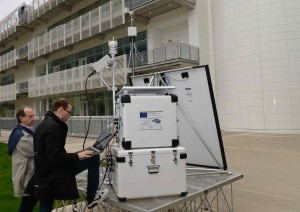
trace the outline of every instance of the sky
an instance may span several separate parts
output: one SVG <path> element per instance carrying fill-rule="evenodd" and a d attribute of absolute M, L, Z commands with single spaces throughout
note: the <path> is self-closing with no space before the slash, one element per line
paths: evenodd
<path fill-rule="evenodd" d="M 32 2 L 34 0 L 0 0 L 0 20 L 1 20 L 11 13 L 13 11 L 19 6 L 23 3 L 25 2 L 28 3 Z"/>

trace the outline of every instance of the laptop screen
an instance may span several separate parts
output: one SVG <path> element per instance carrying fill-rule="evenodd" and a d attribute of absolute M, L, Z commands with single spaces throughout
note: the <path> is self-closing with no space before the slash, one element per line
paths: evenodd
<path fill-rule="evenodd" d="M 98 139 L 96 141 L 94 145 L 93 146 L 98 149 L 100 150 L 104 150 L 107 146 L 111 140 L 114 136 L 114 134 L 112 133 L 106 132 L 102 132 Z"/>

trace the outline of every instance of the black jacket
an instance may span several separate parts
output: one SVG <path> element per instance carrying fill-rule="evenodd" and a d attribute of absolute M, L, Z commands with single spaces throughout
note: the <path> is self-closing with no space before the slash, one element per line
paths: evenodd
<path fill-rule="evenodd" d="M 75 176 L 76 175 L 75 168 L 75 164 L 79 162 L 79 158 L 77 153 L 67 153 L 64 147 L 65 145 L 68 130 L 68 126 L 63 122 L 52 112 L 48 111 L 45 116 L 45 119 L 37 126 L 36 131 L 34 138 L 35 164 L 35 176 L 46 179 L 49 178 L 51 179 L 51 187 L 52 195 L 53 199 L 78 199 L 78 194 Z"/>

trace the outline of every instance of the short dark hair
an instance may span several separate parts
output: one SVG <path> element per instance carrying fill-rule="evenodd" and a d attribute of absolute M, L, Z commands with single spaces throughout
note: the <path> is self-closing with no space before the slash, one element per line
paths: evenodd
<path fill-rule="evenodd" d="M 18 109 L 16 113 L 16 118 L 19 124 L 20 123 L 21 123 L 20 117 L 25 117 L 26 116 L 24 110 L 26 108 L 30 108 L 27 106 L 22 106 L 19 108 Z"/>
<path fill-rule="evenodd" d="M 60 107 L 64 107 L 62 108 L 67 109 L 68 105 L 71 105 L 71 102 L 68 100 L 64 98 L 60 98 L 58 99 L 53 103 L 52 108 L 52 112 L 56 112 Z"/>

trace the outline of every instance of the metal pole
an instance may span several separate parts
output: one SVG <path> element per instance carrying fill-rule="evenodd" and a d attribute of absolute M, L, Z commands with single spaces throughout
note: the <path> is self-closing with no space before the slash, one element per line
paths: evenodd
<path fill-rule="evenodd" d="M 131 61 L 132 76 L 134 79 L 135 75 L 135 42 L 137 34 L 136 29 L 134 17 L 134 12 L 132 11 L 130 11 L 129 16 L 130 14 L 131 27 L 128 27 L 128 35 L 130 39 L 130 47 L 131 57 L 130 59 Z"/>
<path fill-rule="evenodd" d="M 116 40 L 115 41 L 113 36 L 113 40 L 108 42 L 109 48 L 109 53 L 111 54 L 112 62 L 112 84 L 113 100 L 113 120 L 115 117 L 115 94 L 116 90 L 115 83 L 115 56 L 117 53 L 117 48 L 118 44 Z"/>

